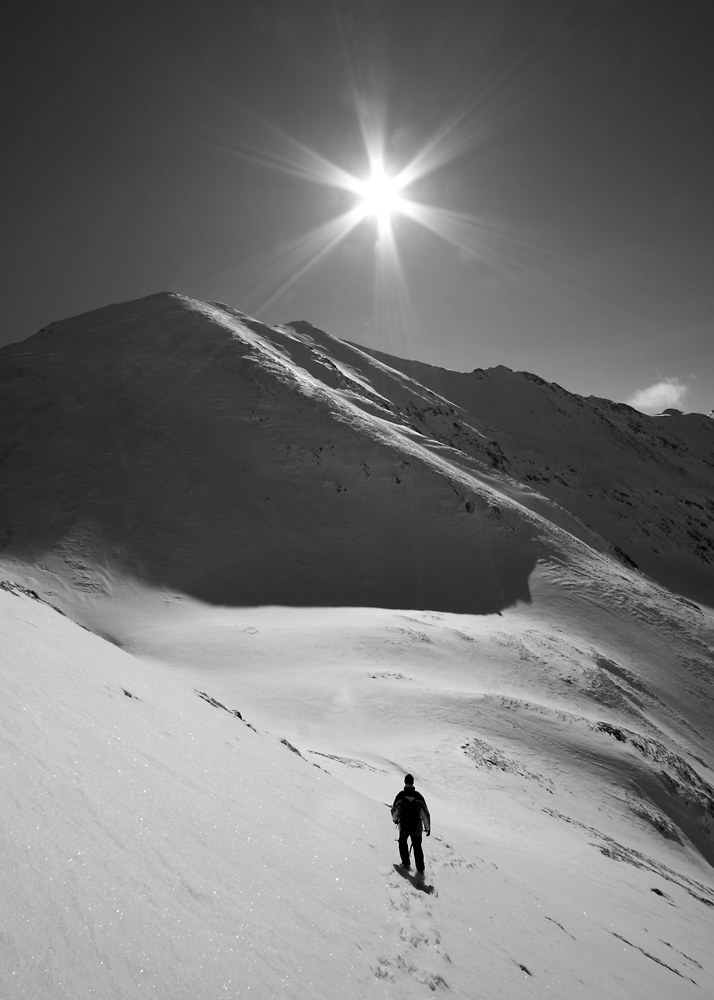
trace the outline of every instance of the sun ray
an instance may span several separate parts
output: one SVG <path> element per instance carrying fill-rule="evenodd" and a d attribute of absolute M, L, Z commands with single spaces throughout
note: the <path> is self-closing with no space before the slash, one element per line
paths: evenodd
<path fill-rule="evenodd" d="M 388 224 L 380 231 L 375 259 L 375 307 L 374 312 L 380 343 L 397 344 L 396 349 L 406 356 L 412 353 L 410 342 L 418 328 L 412 305 L 412 301 L 392 225 Z"/>
<path fill-rule="evenodd" d="M 224 150 L 256 165 L 266 166 L 297 178 L 321 185 L 354 191 L 356 179 L 353 175 L 283 130 L 252 113 L 242 108 L 243 113 L 251 119 L 255 127 L 250 141 L 244 136 L 225 143 Z"/>
<path fill-rule="evenodd" d="M 351 57 L 346 60 L 353 106 L 363 148 L 361 169 L 357 150 L 352 150 L 353 169 L 335 162 L 278 126 L 233 103 L 230 110 L 236 128 L 207 137 L 212 145 L 237 158 L 309 183 L 345 192 L 354 199 L 351 208 L 329 221 L 289 241 L 250 269 L 237 274 L 235 284 L 254 310 L 267 309 L 330 254 L 357 225 L 374 227 L 375 309 L 381 323 L 391 327 L 416 327 L 407 278 L 397 245 L 404 236 L 394 224 L 401 215 L 458 249 L 466 256 L 506 273 L 513 280 L 542 287 L 554 257 L 545 248 L 494 222 L 420 202 L 410 186 L 485 143 L 495 131 L 543 96 L 543 87 L 534 84 L 533 75 L 543 56 L 537 39 L 481 80 L 479 94 L 463 102 L 404 165 L 390 144 L 387 107 L 377 94 L 385 81 L 371 73 L 361 80 Z M 349 48 L 344 30 L 345 51 Z"/>
<path fill-rule="evenodd" d="M 527 45 L 480 83 L 478 93 L 464 101 L 429 138 L 408 164 L 398 173 L 398 181 L 405 187 L 443 167 L 485 143 L 491 136 L 547 98 L 555 83 L 545 71 L 549 50 L 543 46 L 543 38 L 535 35 Z"/>
<path fill-rule="evenodd" d="M 546 245 L 543 240 L 530 238 L 527 234 L 487 220 L 440 208 L 404 200 L 401 209 L 402 213 L 474 260 L 479 260 L 504 276 L 511 282 L 541 297 L 563 302 L 563 294 L 589 300 L 589 296 L 573 288 L 573 283 L 569 278 L 572 255 L 554 246 Z"/>
<path fill-rule="evenodd" d="M 362 207 L 356 207 L 336 218 L 291 241 L 272 254 L 266 255 L 258 264 L 236 276 L 236 285 L 250 305 L 251 310 L 257 312 L 266 310 L 327 255 L 361 222 L 364 216 Z"/>

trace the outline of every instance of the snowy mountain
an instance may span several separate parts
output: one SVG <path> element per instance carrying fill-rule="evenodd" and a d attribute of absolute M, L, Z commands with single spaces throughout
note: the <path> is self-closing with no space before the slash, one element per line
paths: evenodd
<path fill-rule="evenodd" d="M 714 603 L 714 422 L 701 415 L 647 417 L 623 404 L 579 397 L 532 375 L 501 369 L 458 374 L 361 350 L 300 322 L 272 329 L 226 307 L 165 294 L 96 311 L 51 327 L 2 351 L 3 519 L 0 529 L 6 552 L 65 560 L 94 552 L 142 577 L 217 603 L 355 604 L 475 612 L 491 612 L 528 597 L 528 577 L 538 557 L 571 545 L 552 524 L 695 600 Z"/>
<path fill-rule="evenodd" d="M 500 368 L 458 374 L 368 351 L 300 322 L 270 328 L 227 306 L 162 293 L 60 322 L 0 352 L 0 578 L 3 798 L 3 997 L 415 997 L 441 991 L 455 997 L 699 997 L 713 993 L 714 863 L 714 421 L 697 413 L 648 417 L 623 404 L 574 395 L 531 374 Z M 414 773 L 435 820 L 424 885 L 392 867 L 398 856 L 388 809 L 406 770 Z"/>

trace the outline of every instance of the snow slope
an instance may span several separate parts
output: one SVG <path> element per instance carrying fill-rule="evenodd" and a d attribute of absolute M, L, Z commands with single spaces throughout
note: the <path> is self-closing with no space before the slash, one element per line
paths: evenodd
<path fill-rule="evenodd" d="M 714 994 L 714 714 L 713 612 L 660 586 L 679 573 L 689 598 L 711 585 L 706 554 L 688 548 L 647 577 L 630 565 L 605 494 L 631 470 L 630 496 L 646 526 L 653 515 L 648 483 L 681 509 L 670 536 L 691 536 L 679 497 L 696 496 L 706 510 L 709 428 L 696 417 L 682 426 L 642 417 L 646 446 L 626 423 L 641 418 L 604 401 L 587 401 L 506 370 L 461 376 L 365 353 L 301 323 L 269 329 L 229 308 L 162 294 L 69 320 L 0 353 L 3 407 L 0 597 L 0 759 L 3 771 L 0 995 L 11 998 L 416 997 L 441 991 L 454 997 L 700 997 Z M 400 872 L 388 808 L 406 770 L 413 771 L 435 819 L 424 887 Z M 523 470 L 560 453 L 591 484 L 593 498 L 528 479 Z M 676 437 L 681 474 L 645 456 L 659 434 Z"/>
<path fill-rule="evenodd" d="M 703 417 L 651 419 L 619 404 L 584 400 L 530 376 L 501 369 L 464 375 L 373 356 L 302 323 L 271 329 L 227 307 L 162 294 L 69 319 L 0 352 L 2 395 L 1 532 L 5 555 L 71 564 L 79 580 L 88 557 L 218 604 L 267 603 L 415 607 L 474 613 L 493 612 L 528 597 L 528 577 L 540 555 L 572 553 L 572 536 L 644 568 L 653 578 L 691 598 L 714 604 L 712 473 L 714 469 L 714 422 Z"/>
<path fill-rule="evenodd" d="M 568 667 L 575 679 L 587 662 L 556 629 L 511 611 L 501 619 L 364 609 L 216 609 L 172 600 L 163 619 L 145 593 L 140 659 L 75 625 L 43 602 L 0 590 L 3 694 L 0 703 L 3 774 L 3 996 L 8 998 L 141 997 L 415 997 L 442 990 L 455 997 L 701 997 L 714 990 L 714 880 L 711 869 L 645 793 L 657 770 L 643 751 L 591 725 L 614 714 L 582 693 L 583 715 L 557 709 L 548 691 L 544 643 L 562 655 L 551 667 L 550 684 Z M 424 891 L 392 868 L 397 855 L 387 808 L 407 767 L 412 767 L 434 815 Z M 150 647 L 173 661 L 145 658 Z M 652 732 L 637 719 L 627 731 Z"/>
<path fill-rule="evenodd" d="M 369 352 L 442 396 L 449 404 L 415 413 L 419 426 L 438 439 L 473 454 L 473 427 L 492 438 L 493 463 L 511 478 L 555 502 L 610 543 L 610 548 L 628 565 L 635 565 L 664 585 L 694 599 L 714 606 L 714 420 L 700 413 L 647 416 L 627 405 L 593 397 L 583 398 L 528 372 L 513 372 L 505 367 L 461 373 Z M 544 511 L 538 500 L 518 491 L 520 501 Z"/>

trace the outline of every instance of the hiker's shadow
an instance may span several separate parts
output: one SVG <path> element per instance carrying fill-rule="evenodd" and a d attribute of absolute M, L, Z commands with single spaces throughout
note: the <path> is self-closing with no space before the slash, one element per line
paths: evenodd
<path fill-rule="evenodd" d="M 425 883 L 423 876 L 417 873 L 415 874 L 406 869 L 401 865 L 395 863 L 393 867 L 398 874 L 411 883 L 414 888 L 427 894 L 434 894 L 434 886 Z"/>

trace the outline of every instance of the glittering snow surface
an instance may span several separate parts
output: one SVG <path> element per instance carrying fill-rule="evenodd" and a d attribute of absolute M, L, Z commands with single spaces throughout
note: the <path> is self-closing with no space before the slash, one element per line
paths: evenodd
<path fill-rule="evenodd" d="M 271 329 L 223 307 L 164 295 L 78 317 L 0 353 L 3 405 L 0 597 L 1 944 L 0 993 L 3 998 L 257 998 L 420 997 L 705 997 L 714 994 L 714 750 L 711 538 L 712 428 L 706 417 L 652 419 L 603 400 L 585 400 L 505 368 L 463 375 L 368 354 L 302 324 Z M 409 769 L 428 801 L 433 820 L 424 885 L 400 872 L 388 806 Z"/>

